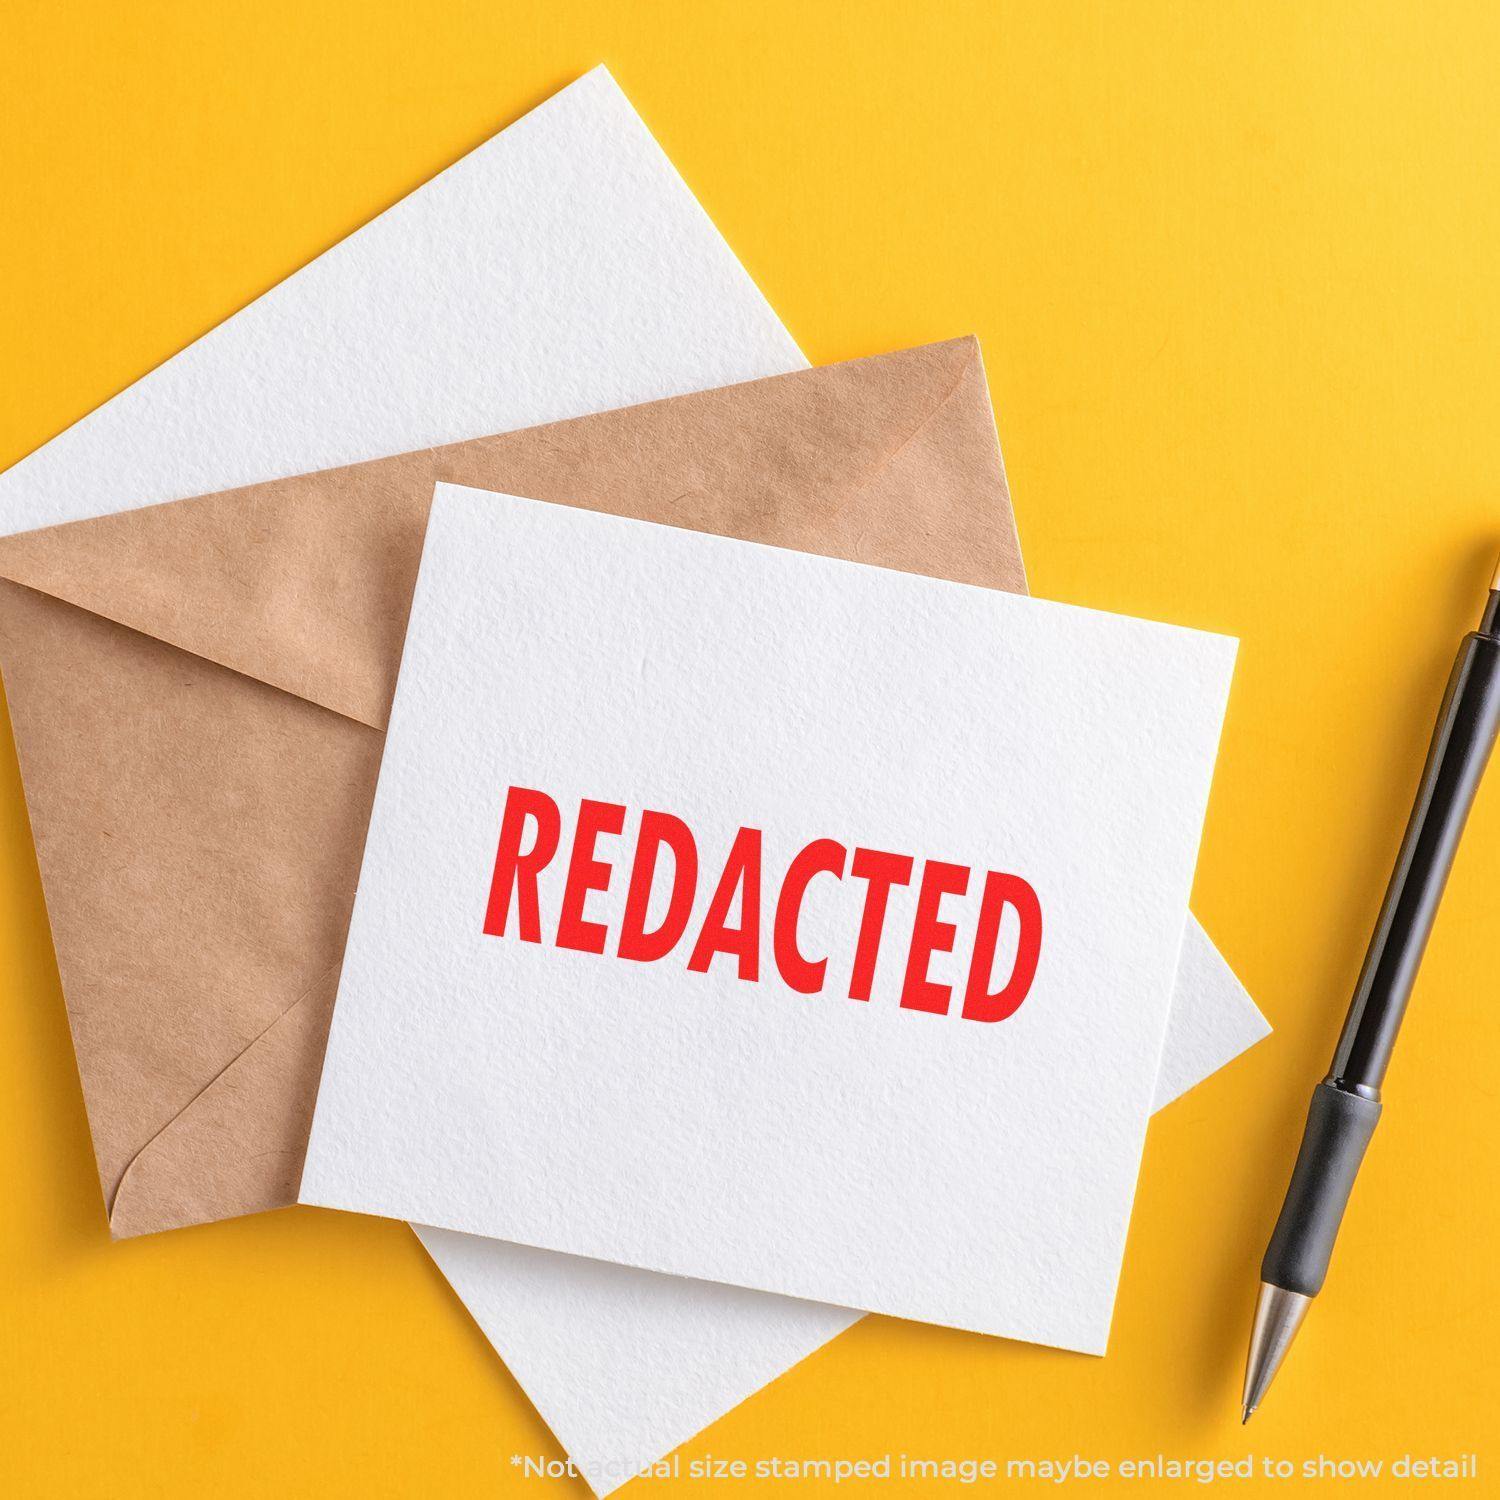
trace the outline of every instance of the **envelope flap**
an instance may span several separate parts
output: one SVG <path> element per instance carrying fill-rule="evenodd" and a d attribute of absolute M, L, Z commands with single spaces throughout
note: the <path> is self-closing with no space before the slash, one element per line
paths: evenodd
<path fill-rule="evenodd" d="M 967 338 L 812 370 L 0 539 L 0 575 L 374 727 L 385 724 L 434 484 L 446 480 L 1003 587 L 1020 587 L 1012 519 L 994 511 L 1004 483 L 976 340 Z"/>
<path fill-rule="evenodd" d="M 348 471 L 308 476 L 68 524 L 0 539 L 0 575 L 374 727 L 383 725 L 382 680 L 371 677 L 373 665 L 399 646 L 404 607 L 390 620 L 407 569 L 392 570 L 391 560 L 419 553 L 427 509 L 418 490 L 401 483 L 404 467 L 400 459 L 363 467 L 357 494 L 364 504 L 352 505 Z"/>

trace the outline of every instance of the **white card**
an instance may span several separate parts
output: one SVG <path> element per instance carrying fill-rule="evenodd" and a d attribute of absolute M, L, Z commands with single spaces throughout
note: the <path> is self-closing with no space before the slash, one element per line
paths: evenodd
<path fill-rule="evenodd" d="M 485 143 L 0 477 L 0 535 L 804 368 L 806 361 L 607 72 L 599 67 Z"/>
<path fill-rule="evenodd" d="M 603 68 L 591 72 L 0 476 L 0 534 L 311 469 L 805 367 L 800 353 Z M 858 1313 L 418 1228 L 430 1253 L 591 1483 L 601 1494 L 707 1425 L 857 1319 Z M 1158 1107 L 1262 1038 L 1269 1029 L 1248 995 L 1191 918 L 1158 1087 Z M 586 190 L 563 191 L 549 166 L 563 148 L 594 163 L 600 178 L 635 181 L 642 210 L 631 235 Z M 599 274 L 556 295 L 552 268 L 576 246 L 610 247 Z M 609 300 L 618 285 L 654 315 L 631 325 L 611 319 Z M 517 228 L 510 205 L 528 201 L 543 210 Z M 392 328 L 391 307 L 413 314 Z M 558 349 L 575 357 L 563 373 Z"/>
<path fill-rule="evenodd" d="M 300 1195 L 305 1202 L 386 1215 L 640 1267 L 1094 1352 L 1104 1349 L 1235 649 L 1228 638 L 617 517 L 439 484 L 405 645 Z"/>

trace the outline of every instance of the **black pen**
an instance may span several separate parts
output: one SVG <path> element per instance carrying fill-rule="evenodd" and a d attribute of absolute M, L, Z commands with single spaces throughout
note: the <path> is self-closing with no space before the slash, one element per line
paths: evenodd
<path fill-rule="evenodd" d="M 1381 1112 L 1381 1086 L 1466 819 L 1500 727 L 1500 570 L 1497 566 L 1479 628 L 1464 638 L 1451 674 L 1408 825 L 1328 1076 L 1315 1089 L 1303 1139 L 1283 1206 L 1265 1255 L 1243 1391 L 1243 1421 L 1257 1409 L 1325 1278 L 1334 1242 L 1360 1163 Z"/>

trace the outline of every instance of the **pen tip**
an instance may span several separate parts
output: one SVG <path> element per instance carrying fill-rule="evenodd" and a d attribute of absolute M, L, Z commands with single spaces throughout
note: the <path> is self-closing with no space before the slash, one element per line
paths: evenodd
<path fill-rule="evenodd" d="M 1252 1406 L 1245 1406 L 1242 1410 L 1242 1425 L 1246 1425 L 1253 1414 L 1256 1408 Z"/>
<path fill-rule="evenodd" d="M 1500 592 L 1500 559 L 1497 559 L 1495 569 L 1490 584 L 1490 592 Z"/>

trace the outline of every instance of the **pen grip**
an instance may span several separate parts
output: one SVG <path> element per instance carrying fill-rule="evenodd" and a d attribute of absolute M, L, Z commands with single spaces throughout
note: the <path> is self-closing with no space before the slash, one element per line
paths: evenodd
<path fill-rule="evenodd" d="M 1323 1285 L 1339 1227 L 1361 1162 L 1382 1109 L 1379 1101 L 1341 1090 L 1324 1081 L 1314 1091 L 1302 1142 L 1283 1206 L 1262 1263 L 1261 1281 L 1308 1297 L 1316 1295 Z"/>

